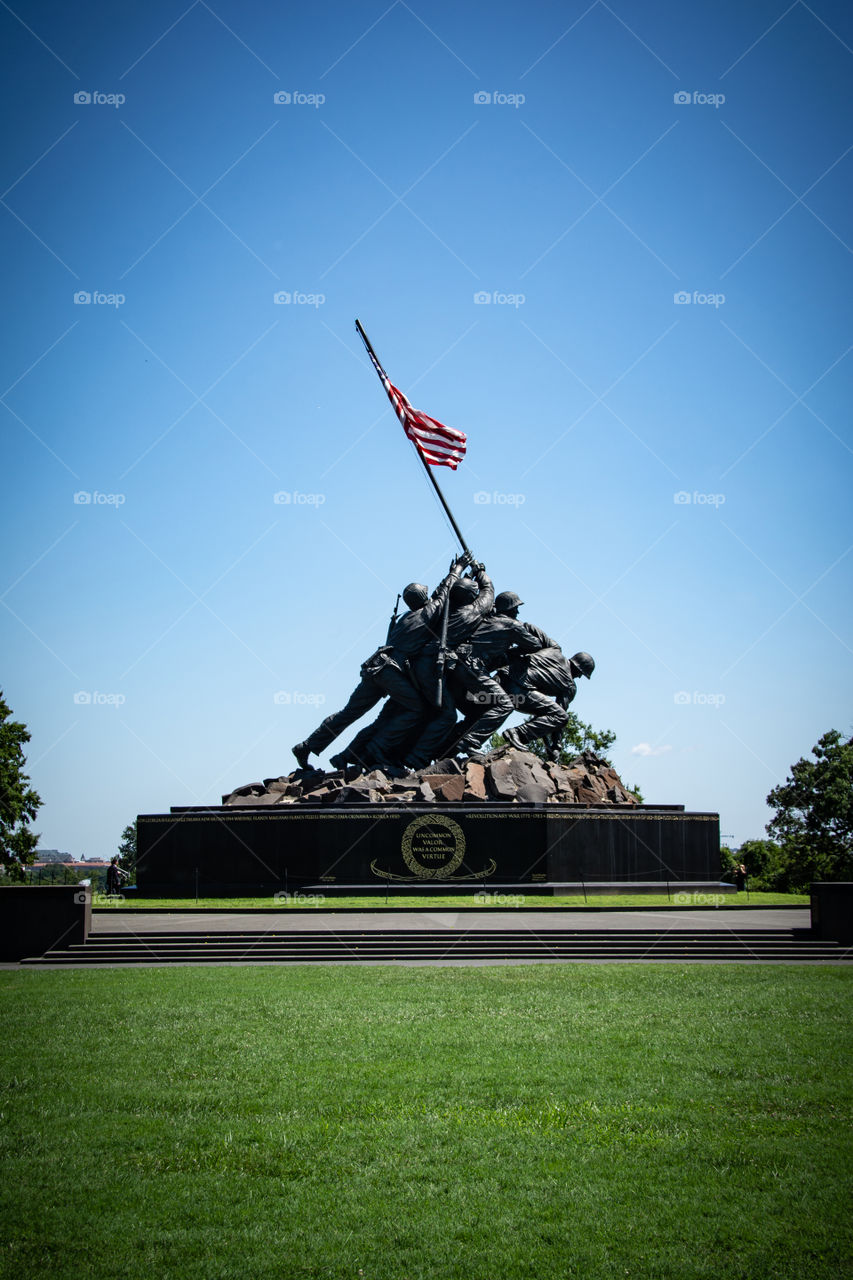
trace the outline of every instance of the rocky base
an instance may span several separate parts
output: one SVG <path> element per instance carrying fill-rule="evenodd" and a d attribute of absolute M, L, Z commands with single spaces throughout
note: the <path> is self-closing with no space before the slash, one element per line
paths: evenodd
<path fill-rule="evenodd" d="M 365 773 L 354 767 L 328 773 L 319 769 L 298 770 L 284 776 L 242 786 L 222 798 L 223 806 L 238 807 L 308 804 L 312 805 L 474 803 L 538 803 L 637 806 L 637 798 L 627 790 L 611 766 L 591 752 L 585 752 L 566 765 L 542 761 L 533 753 L 505 747 L 476 759 L 460 762 L 454 759 L 439 761 L 425 769 L 408 773 L 403 777 L 390 777 L 378 769 Z"/>

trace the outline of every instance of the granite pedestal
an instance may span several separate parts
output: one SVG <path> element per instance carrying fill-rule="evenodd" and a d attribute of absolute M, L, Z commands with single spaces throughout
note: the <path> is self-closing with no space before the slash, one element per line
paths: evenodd
<path fill-rule="evenodd" d="M 359 805 L 316 808 L 303 804 L 274 808 L 175 808 L 169 813 L 138 816 L 137 884 L 140 894 L 151 896 L 246 896 L 304 889 L 308 886 L 352 886 L 384 893 L 390 887 L 420 890 L 507 887 L 527 888 L 566 883 L 600 884 L 625 883 L 714 884 L 720 879 L 718 814 L 685 812 L 678 806 L 638 806 L 520 805 L 491 803 L 472 806 L 448 804 L 428 806 Z"/>

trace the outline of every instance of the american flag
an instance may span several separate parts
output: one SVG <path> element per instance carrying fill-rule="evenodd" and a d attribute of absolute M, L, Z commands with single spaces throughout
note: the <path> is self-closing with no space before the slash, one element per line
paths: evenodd
<path fill-rule="evenodd" d="M 466 453 L 467 438 L 465 433 L 446 426 L 426 414 L 415 409 L 404 394 L 391 383 L 372 350 L 368 349 L 368 353 L 407 436 L 414 444 L 424 461 L 433 466 L 448 466 L 455 470 Z"/>

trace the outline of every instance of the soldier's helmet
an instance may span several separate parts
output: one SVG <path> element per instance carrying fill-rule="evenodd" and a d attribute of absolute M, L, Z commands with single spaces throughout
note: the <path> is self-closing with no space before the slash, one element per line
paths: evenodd
<path fill-rule="evenodd" d="M 589 679 L 595 668 L 595 663 L 590 654 L 583 651 L 580 651 L 572 656 L 570 660 L 571 664 L 578 668 L 580 673 Z"/>
<path fill-rule="evenodd" d="M 422 608 L 427 602 L 429 598 L 429 592 L 426 585 L 414 582 L 407 585 L 403 590 L 402 594 L 404 602 L 410 610 L 414 610 Z"/>
<path fill-rule="evenodd" d="M 495 599 L 494 607 L 496 614 L 509 614 L 511 610 L 518 610 L 524 603 L 516 593 L 511 591 L 502 591 Z"/>
<path fill-rule="evenodd" d="M 453 607 L 460 607 L 471 604 L 479 594 L 479 589 L 475 581 L 469 578 L 462 578 L 453 585 L 450 592 L 450 602 Z"/>

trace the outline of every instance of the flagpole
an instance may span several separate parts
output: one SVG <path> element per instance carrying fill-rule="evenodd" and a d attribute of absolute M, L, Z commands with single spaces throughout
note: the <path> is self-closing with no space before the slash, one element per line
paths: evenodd
<path fill-rule="evenodd" d="M 473 559 L 472 554 L 469 549 L 434 475 L 433 470 L 421 453 L 415 445 L 415 451 L 421 462 L 458 540 L 464 553 Z M 379 368 L 383 368 L 369 339 L 359 319 L 355 319 L 355 324 L 358 332 L 368 352 L 373 358 Z"/>

